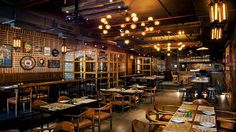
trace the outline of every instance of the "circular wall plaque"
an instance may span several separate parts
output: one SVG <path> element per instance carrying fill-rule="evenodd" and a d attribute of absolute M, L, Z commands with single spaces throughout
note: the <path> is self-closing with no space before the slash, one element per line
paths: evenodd
<path fill-rule="evenodd" d="M 36 64 L 36 62 L 34 58 L 30 56 L 25 56 L 21 58 L 20 63 L 21 67 L 26 70 L 30 70 L 34 68 Z"/>
<path fill-rule="evenodd" d="M 59 55 L 59 51 L 56 49 L 54 49 L 51 51 L 52 55 L 52 56 L 57 57 Z"/>

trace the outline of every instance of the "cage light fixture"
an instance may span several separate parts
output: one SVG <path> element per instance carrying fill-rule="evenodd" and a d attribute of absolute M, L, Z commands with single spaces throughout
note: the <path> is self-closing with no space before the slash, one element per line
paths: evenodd
<path fill-rule="evenodd" d="M 219 22 L 226 21 L 227 19 L 227 12 L 226 1 L 224 0 L 211 0 L 210 4 L 209 5 L 209 9 L 210 21 L 211 23 L 215 22 Z"/>

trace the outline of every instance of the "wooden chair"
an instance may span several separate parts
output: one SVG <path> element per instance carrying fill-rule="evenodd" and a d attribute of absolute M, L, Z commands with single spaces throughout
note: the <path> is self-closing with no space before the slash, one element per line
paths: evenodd
<path fill-rule="evenodd" d="M 32 105 L 31 107 L 32 101 L 32 89 L 31 87 L 29 88 L 23 88 L 15 89 L 15 97 L 11 97 L 7 99 L 7 112 L 9 115 L 10 109 L 10 104 L 13 104 L 15 107 L 15 116 L 19 115 L 18 114 L 18 108 L 19 104 L 17 103 L 22 103 L 23 107 L 23 112 L 25 112 L 25 104 L 28 103 L 29 103 L 30 107 L 30 113 L 32 110 Z M 20 93 L 19 91 L 20 89 Z"/>
<path fill-rule="evenodd" d="M 37 132 L 47 131 L 51 132 L 49 131 L 58 132 L 75 132 L 74 126 L 72 122 L 64 121 L 59 123 L 55 126 L 54 126 L 46 128 L 41 128 L 32 130 L 32 132 Z"/>
<path fill-rule="evenodd" d="M 149 132 L 149 124 L 135 119 L 135 120 L 132 121 L 132 132 Z"/>
<path fill-rule="evenodd" d="M 159 131 L 163 131 L 164 127 L 168 124 L 168 121 L 163 121 L 159 120 L 162 118 L 160 118 L 162 113 L 161 112 L 159 113 L 151 110 L 147 110 L 146 113 L 146 118 L 149 122 L 151 126 L 153 125 L 155 129 Z"/>
<path fill-rule="evenodd" d="M 76 132 L 80 132 L 80 130 L 85 130 L 83 129 L 91 128 L 93 132 L 94 132 L 94 121 L 95 109 L 91 108 L 89 109 L 88 109 L 82 113 L 78 115 L 65 115 L 63 116 L 71 117 L 72 119 L 72 121 L 71 121 L 76 129 L 78 131 Z"/>
<path fill-rule="evenodd" d="M 111 102 L 113 105 L 114 106 L 118 106 L 122 108 L 122 112 L 124 112 L 124 109 L 129 108 L 130 108 L 131 104 L 131 96 L 127 95 L 122 95 L 118 93 L 114 93 L 112 94 L 112 98 Z"/>
<path fill-rule="evenodd" d="M 48 99 L 49 95 L 49 88 L 51 87 L 47 86 L 38 86 L 40 87 L 36 87 L 34 93 L 33 94 L 33 98 L 40 99 L 44 99 L 42 100 Z"/>
<path fill-rule="evenodd" d="M 218 131 L 235 131 L 236 129 L 236 112 L 229 111 L 217 110 L 216 111 L 216 118 Z"/>
<path fill-rule="evenodd" d="M 163 121 L 169 121 L 172 117 L 175 112 L 179 107 L 180 106 L 170 105 L 162 105 L 159 103 L 155 103 L 154 106 L 155 111 L 159 113 L 161 115 L 160 120 Z"/>
<path fill-rule="evenodd" d="M 195 100 L 191 102 L 195 105 L 211 106 L 212 106 L 207 100 L 203 99 L 195 99 Z"/>
<path fill-rule="evenodd" d="M 107 104 L 102 107 L 98 108 L 94 108 L 95 110 L 94 120 L 95 122 L 94 126 L 97 126 L 98 127 L 98 131 L 100 132 L 101 130 L 101 123 L 106 120 L 110 120 L 110 132 L 112 129 L 112 103 L 109 103 Z M 92 116 L 87 117 L 90 119 L 92 119 Z"/>
<path fill-rule="evenodd" d="M 145 98 L 145 102 L 146 102 L 146 98 L 151 98 L 150 99 L 150 102 L 153 103 L 155 102 L 155 99 L 157 88 L 156 86 L 150 89 L 146 88 L 148 89 L 144 89 L 144 93 L 142 94 L 143 95 L 141 96 Z"/>

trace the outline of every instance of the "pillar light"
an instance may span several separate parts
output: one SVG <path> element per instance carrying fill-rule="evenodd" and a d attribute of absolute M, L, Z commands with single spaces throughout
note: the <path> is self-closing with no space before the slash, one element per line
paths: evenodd
<path fill-rule="evenodd" d="M 216 21 L 219 22 L 221 22 L 227 20 L 227 9 L 226 5 L 225 0 L 220 0 L 222 1 L 216 0 L 212 0 L 210 4 L 209 5 L 210 22 L 212 23 Z"/>
<path fill-rule="evenodd" d="M 16 36 L 13 40 L 13 49 L 14 47 L 15 51 L 18 51 L 19 48 L 20 50 L 21 46 L 21 39 L 17 37 Z"/>
<path fill-rule="evenodd" d="M 63 41 L 63 45 L 62 43 L 61 51 L 63 54 L 67 52 L 67 47 L 64 39 Z"/>

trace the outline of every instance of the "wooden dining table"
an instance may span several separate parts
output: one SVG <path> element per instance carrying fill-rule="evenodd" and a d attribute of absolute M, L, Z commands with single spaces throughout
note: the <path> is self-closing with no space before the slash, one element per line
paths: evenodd
<path fill-rule="evenodd" d="M 216 121 L 216 119 L 214 107 L 208 106 L 194 105 L 190 103 L 183 103 L 180 107 L 175 113 L 170 120 L 166 126 L 163 131 L 166 132 L 217 132 Z M 189 111 L 191 111 L 192 115 L 191 117 L 186 113 Z"/>
<path fill-rule="evenodd" d="M 53 117 L 58 118 L 59 116 L 63 116 L 63 115 L 68 113 L 71 114 L 71 112 L 80 111 L 80 109 L 84 107 L 85 106 L 90 106 L 99 102 L 99 101 L 95 99 L 83 98 L 74 98 L 71 100 L 66 101 L 66 100 L 58 102 L 54 102 L 39 106 L 35 107 L 34 106 L 34 110 L 39 111 L 41 116 L 41 127 L 43 126 L 42 122 L 44 113 L 51 114 Z"/>

